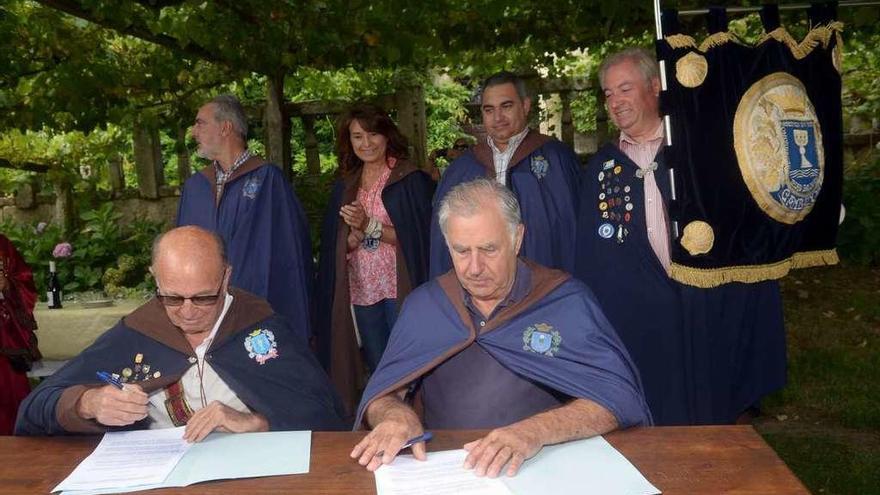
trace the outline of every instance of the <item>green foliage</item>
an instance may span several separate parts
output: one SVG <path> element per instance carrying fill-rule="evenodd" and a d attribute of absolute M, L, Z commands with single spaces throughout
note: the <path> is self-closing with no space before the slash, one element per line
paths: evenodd
<path fill-rule="evenodd" d="M 427 132 L 427 150 L 433 150 L 450 147 L 456 139 L 464 135 L 462 124 L 467 122 L 467 110 L 465 106 L 471 95 L 471 91 L 467 87 L 448 78 L 444 78 L 435 84 L 429 85 L 425 88 L 426 111 L 428 123 Z"/>
<path fill-rule="evenodd" d="M 859 131 L 864 131 L 866 127 L 880 128 L 880 86 L 878 82 L 880 78 L 880 54 L 877 47 L 880 46 L 880 33 L 875 32 L 859 37 L 852 37 L 847 40 L 845 46 L 845 54 L 843 58 L 843 69 L 844 85 L 842 98 L 845 109 L 845 119 L 849 124 L 849 128 Z"/>
<path fill-rule="evenodd" d="M 25 131 L 11 130 L 0 134 L 0 157 L 8 160 L 14 164 L 30 162 L 50 166 L 49 173 L 36 175 L 16 170 L 0 169 L 0 182 L 13 187 L 23 181 L 36 179 L 39 187 L 45 190 L 50 190 L 52 181 L 62 181 L 72 183 L 83 189 L 99 184 L 105 189 L 109 189 L 107 161 L 115 157 L 129 157 L 131 152 L 130 134 L 118 126 L 108 125 L 106 129 L 98 129 L 86 134 L 80 131 L 64 132 L 57 132 L 47 127 L 37 131 Z M 86 179 L 82 178 L 83 171 L 91 175 Z"/>
<path fill-rule="evenodd" d="M 838 239 L 839 253 L 845 257 L 860 264 L 876 266 L 880 265 L 880 206 L 877 201 L 880 196 L 880 156 L 867 166 L 857 167 L 845 176 L 844 197 L 843 203 L 846 209 L 846 217 L 840 228 Z"/>
<path fill-rule="evenodd" d="M 163 224 L 140 219 L 127 224 L 120 224 L 121 215 L 113 210 L 112 203 L 106 203 L 96 209 L 82 213 L 83 227 L 74 233 L 71 238 L 65 239 L 58 226 L 48 225 L 41 233 L 36 225 L 0 224 L 0 229 L 16 246 L 34 272 L 39 294 L 45 295 L 46 278 L 54 247 L 61 242 L 69 242 L 73 248 L 71 257 L 56 260 L 58 275 L 66 294 L 88 291 L 105 291 L 112 295 L 123 293 L 122 287 L 134 287 L 138 289 L 149 289 L 153 287 L 152 279 L 148 272 L 152 239 L 162 231 Z"/>

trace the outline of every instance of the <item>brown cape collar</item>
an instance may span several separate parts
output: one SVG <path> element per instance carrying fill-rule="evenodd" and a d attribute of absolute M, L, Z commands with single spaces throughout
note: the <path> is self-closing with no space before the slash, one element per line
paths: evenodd
<path fill-rule="evenodd" d="M 155 297 L 123 318 L 123 323 L 130 328 L 160 343 L 187 355 L 194 355 L 194 350 L 178 327 L 174 326 L 167 315 L 164 307 Z M 210 347 L 215 347 L 242 329 L 265 319 L 274 313 L 266 301 L 252 294 L 237 288 L 230 288 L 229 292 L 234 299 L 224 318 Z"/>
<path fill-rule="evenodd" d="M 227 180 L 226 185 L 234 181 L 238 178 L 268 163 L 265 159 L 255 155 L 256 156 L 252 156 L 239 166 Z M 200 173 L 204 175 L 213 187 L 216 183 L 216 170 L 213 162 L 201 169 Z"/>
<path fill-rule="evenodd" d="M 570 275 L 562 271 L 548 268 L 524 258 L 520 258 L 528 267 L 531 271 L 531 283 L 527 295 L 521 300 L 509 306 L 503 308 L 479 330 L 479 334 L 483 334 L 502 326 L 543 298 L 568 279 Z M 473 325 L 472 319 L 464 303 L 465 291 L 453 269 L 438 278 L 438 282 L 455 308 L 465 326 L 470 329 L 471 337 L 477 336 L 477 332 Z"/>
<path fill-rule="evenodd" d="M 555 139 L 530 128 L 528 133 L 518 147 L 510 161 L 508 171 L 515 166 L 526 157 L 549 141 Z M 495 173 L 495 168 L 492 150 L 485 139 L 474 146 L 473 151 L 476 159 L 494 175 Z"/>

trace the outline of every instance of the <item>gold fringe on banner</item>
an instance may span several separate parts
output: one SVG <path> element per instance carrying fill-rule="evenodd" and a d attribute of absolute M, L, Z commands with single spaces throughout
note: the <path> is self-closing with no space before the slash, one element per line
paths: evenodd
<path fill-rule="evenodd" d="M 784 27 L 778 27 L 772 31 L 763 35 L 758 41 L 757 45 L 761 45 L 769 39 L 773 39 L 787 46 L 795 57 L 795 58 L 800 59 L 805 56 L 802 51 L 800 46 L 797 42 Z"/>
<path fill-rule="evenodd" d="M 690 36 L 682 34 L 676 34 L 665 37 L 666 42 L 674 49 L 691 48 L 697 48 L 696 42 L 694 38 Z"/>
<path fill-rule="evenodd" d="M 791 265 L 793 269 L 807 268 L 819 266 L 832 265 L 839 263 L 839 256 L 835 249 L 819 251 L 803 252 L 795 253 L 791 259 Z"/>
<path fill-rule="evenodd" d="M 840 34 L 843 30 L 844 24 L 839 21 L 834 21 L 826 25 L 820 25 L 810 30 L 805 36 L 803 40 L 799 43 L 790 35 L 784 27 L 780 27 L 775 29 L 769 33 L 764 33 L 757 43 L 758 46 L 770 39 L 774 39 L 788 47 L 796 59 L 802 59 L 807 56 L 820 44 L 825 48 L 827 48 L 833 35 L 837 38 L 837 43 L 834 56 L 840 57 L 842 53 L 839 51 L 842 44 L 842 38 Z"/>
<path fill-rule="evenodd" d="M 670 265 L 669 274 L 671 278 L 685 284 L 701 288 L 712 288 L 731 282 L 754 283 L 782 278 L 792 269 L 838 264 L 839 259 L 835 249 L 830 250 L 796 253 L 790 258 L 770 264 L 747 266 L 738 266 L 710 269 L 704 269 L 685 266 L 674 262 Z"/>
<path fill-rule="evenodd" d="M 705 53 L 710 49 L 723 45 L 729 42 L 740 42 L 736 35 L 728 31 L 721 31 L 713 34 L 704 39 L 700 45 L 699 50 Z"/>

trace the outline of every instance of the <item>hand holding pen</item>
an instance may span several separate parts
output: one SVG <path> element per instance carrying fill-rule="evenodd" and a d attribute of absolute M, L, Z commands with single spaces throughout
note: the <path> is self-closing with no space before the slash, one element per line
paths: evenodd
<path fill-rule="evenodd" d="M 149 398 L 137 384 L 123 384 L 107 372 L 98 372 L 97 377 L 107 385 L 100 387 L 87 389 L 81 396 L 77 403 L 76 410 L 78 416 L 83 419 L 96 421 L 100 424 L 110 426 L 123 426 L 132 424 L 145 418 L 148 414 Z"/>
<path fill-rule="evenodd" d="M 384 464 L 390 464 L 401 451 L 407 448 L 412 448 L 412 456 L 419 460 L 426 460 L 426 454 L 425 443 L 433 438 L 433 434 L 429 432 L 424 432 L 399 444 L 406 436 L 400 435 L 412 432 L 421 431 L 421 426 L 417 423 L 412 424 L 410 429 L 393 421 L 388 421 L 381 423 L 359 442 L 349 455 L 369 471 L 374 471 Z"/>

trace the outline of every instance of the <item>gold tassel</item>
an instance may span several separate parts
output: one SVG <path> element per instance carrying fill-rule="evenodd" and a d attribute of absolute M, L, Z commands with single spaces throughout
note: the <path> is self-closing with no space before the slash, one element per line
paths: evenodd
<path fill-rule="evenodd" d="M 696 48 L 696 42 L 694 38 L 690 36 L 682 34 L 676 34 L 665 37 L 665 39 L 669 46 L 674 49 L 691 48 Z"/>
<path fill-rule="evenodd" d="M 709 269 L 690 267 L 672 262 L 669 269 L 669 276 L 673 279 L 685 284 L 701 288 L 712 288 L 731 282 L 752 283 L 782 278 L 792 269 L 838 264 L 839 259 L 835 249 L 830 250 L 795 253 L 792 257 L 772 264 L 745 266 L 738 266 Z"/>
<path fill-rule="evenodd" d="M 840 31 L 835 31 L 836 42 L 832 56 L 832 61 L 833 65 L 840 75 L 842 70 L 843 56 L 843 41 L 842 36 Z"/>

